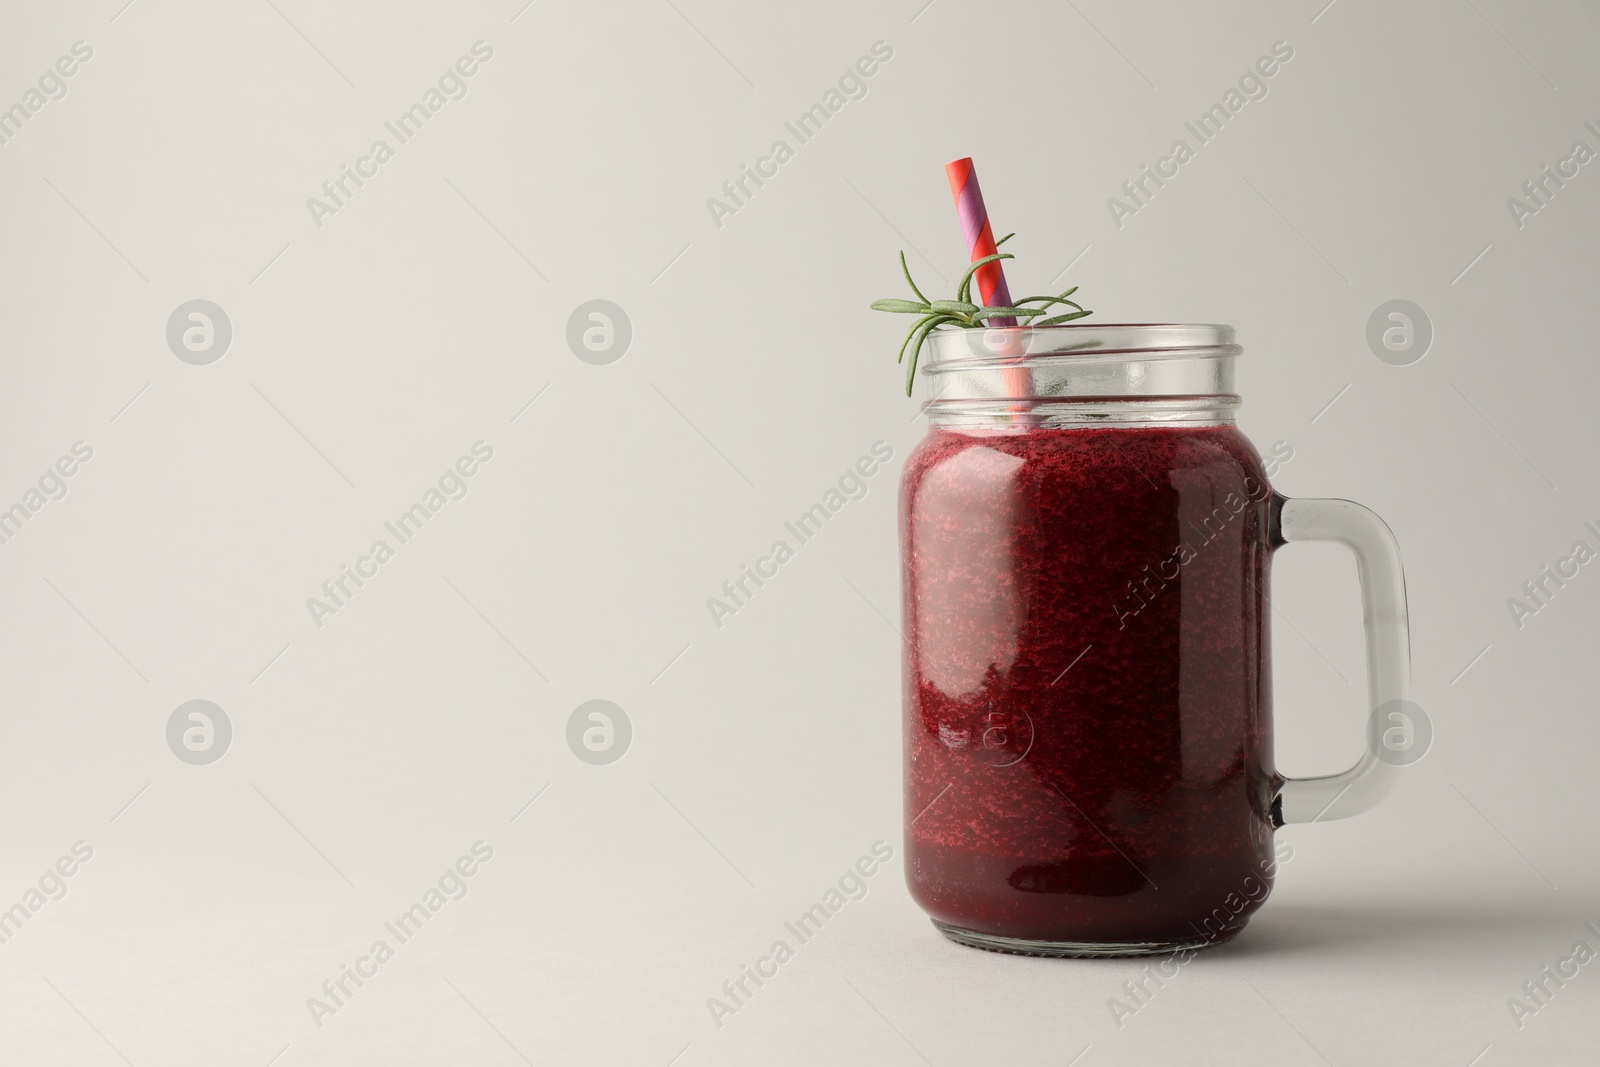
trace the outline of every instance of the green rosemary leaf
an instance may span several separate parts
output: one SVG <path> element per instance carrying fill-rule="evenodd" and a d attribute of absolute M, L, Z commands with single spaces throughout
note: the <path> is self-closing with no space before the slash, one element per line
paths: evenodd
<path fill-rule="evenodd" d="M 875 301 L 870 305 L 873 310 L 895 313 L 914 314 L 927 314 L 930 309 L 928 304 L 900 299 L 889 298 Z"/>
<path fill-rule="evenodd" d="M 1067 298 L 1076 292 L 1076 287 L 1056 296 L 1043 295 L 1039 296 L 1032 296 L 1013 302 L 1019 305 L 1035 302 L 1054 303 L 1064 302 L 1071 303 Z"/>
<path fill-rule="evenodd" d="M 897 356 L 897 364 L 903 361 L 906 348 L 915 332 L 935 316 L 930 315 L 920 319 L 911 326 L 902 342 L 899 353 Z"/>
<path fill-rule="evenodd" d="M 970 300 L 970 290 L 973 278 L 977 270 L 990 263 L 1006 259 L 1014 259 L 1015 257 L 1008 253 L 996 253 L 973 262 L 963 276 L 958 287 L 958 299 L 964 301 Z"/>
<path fill-rule="evenodd" d="M 1014 232 L 1005 235 L 995 242 L 997 248 L 1003 245 L 1015 235 Z"/>
<path fill-rule="evenodd" d="M 903 250 L 901 250 L 899 255 L 903 273 L 908 284 L 915 295 L 926 305 L 929 301 L 916 285 L 909 271 Z"/>
<path fill-rule="evenodd" d="M 930 314 L 914 323 L 908 332 L 903 342 L 896 363 L 902 362 L 907 348 L 912 342 L 913 337 L 921 330 L 925 328 L 929 330 L 933 329 L 948 322 L 955 321 L 952 317 L 936 314 Z M 919 349 L 922 342 L 919 339 L 916 344 Z"/>
<path fill-rule="evenodd" d="M 1021 318 L 1036 315 L 1044 314 L 1045 309 L 1041 308 L 1036 309 L 1017 306 L 997 306 L 980 308 L 972 317 L 980 319 L 990 319 L 1000 317 L 1008 317 Z"/>
<path fill-rule="evenodd" d="M 1051 317 L 1033 322 L 1032 326 L 1049 326 L 1071 321 L 1090 315 L 1093 312 L 1085 309 L 1074 312 Z"/>
<path fill-rule="evenodd" d="M 980 310 L 977 306 L 960 300 L 938 300 L 932 302 L 930 306 L 933 311 L 970 317 Z"/>
<path fill-rule="evenodd" d="M 929 334 L 939 326 L 940 322 L 934 322 L 927 326 L 916 340 L 912 349 L 912 355 L 906 381 L 906 394 L 909 398 L 912 394 L 914 380 L 922 347 Z"/>
<path fill-rule="evenodd" d="M 1037 310 L 1041 312 L 1054 304 L 1064 304 L 1082 311 L 1082 306 L 1073 301 L 1057 297 L 1037 297 L 1035 298 L 1028 298 L 1028 301 L 1020 301 L 1019 305 L 1035 300 L 1041 301 L 1040 306 Z"/>

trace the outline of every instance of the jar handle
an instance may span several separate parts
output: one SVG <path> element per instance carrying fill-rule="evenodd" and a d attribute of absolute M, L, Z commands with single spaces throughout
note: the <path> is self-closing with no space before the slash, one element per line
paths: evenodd
<path fill-rule="evenodd" d="M 1334 541 L 1350 547 L 1356 558 L 1362 594 L 1370 713 L 1393 702 L 1410 700 L 1410 654 L 1407 604 L 1400 551 L 1393 533 L 1376 513 L 1352 501 L 1337 499 L 1293 499 L 1273 494 L 1273 545 L 1307 541 Z M 1272 813 L 1275 826 L 1342 818 L 1368 811 L 1387 795 L 1399 774 L 1398 764 L 1380 759 L 1369 740 L 1366 752 L 1355 765 L 1343 773 L 1312 778 L 1286 778 L 1273 804 Z"/>

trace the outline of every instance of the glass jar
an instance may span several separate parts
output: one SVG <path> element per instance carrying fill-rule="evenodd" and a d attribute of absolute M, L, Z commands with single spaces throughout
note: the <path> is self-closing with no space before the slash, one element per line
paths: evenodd
<path fill-rule="evenodd" d="M 1274 770 L 1271 716 L 1268 580 L 1272 553 L 1287 540 L 1343 541 L 1358 555 L 1366 619 L 1371 707 L 1409 697 L 1409 660 L 1403 578 L 1395 539 L 1372 512 L 1344 500 L 1287 500 L 1272 491 L 1259 453 L 1234 424 L 1234 330 L 1220 325 L 1070 326 L 936 332 L 923 363 L 930 431 L 904 464 L 900 501 L 904 628 L 904 750 L 907 877 L 913 896 L 947 937 L 979 947 L 1041 955 L 1127 955 L 1192 949 L 1232 938 L 1267 896 L 1276 870 L 1272 831 L 1286 822 L 1339 818 L 1368 809 L 1388 790 L 1397 768 L 1370 750 L 1345 774 L 1288 780 Z"/>

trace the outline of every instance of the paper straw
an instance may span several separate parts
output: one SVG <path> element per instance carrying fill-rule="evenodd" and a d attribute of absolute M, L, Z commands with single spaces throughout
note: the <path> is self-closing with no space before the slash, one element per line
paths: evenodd
<path fill-rule="evenodd" d="M 969 250 L 971 263 L 997 253 L 997 246 L 972 159 L 965 157 L 945 164 L 946 173 Z M 974 279 L 981 307 L 1011 306 L 1011 298 L 1000 259 L 979 267 Z M 1009 395 L 1015 398 L 1028 398 L 1032 395 L 1031 374 L 1026 367 L 1006 368 L 1002 375 Z M 1018 321 L 1013 317 L 996 317 L 986 321 L 990 327 L 1015 327 Z M 1014 410 L 1027 412 L 1032 405 L 1022 405 Z"/>
<path fill-rule="evenodd" d="M 967 157 L 946 164 L 946 174 L 957 209 L 972 262 L 997 253 L 995 239 L 971 158 Z M 980 306 L 1009 306 L 1011 299 L 1002 267 L 1002 261 L 997 260 L 978 269 L 974 281 L 980 297 Z M 1013 317 L 989 319 L 990 326 L 1013 326 L 1017 324 Z"/>

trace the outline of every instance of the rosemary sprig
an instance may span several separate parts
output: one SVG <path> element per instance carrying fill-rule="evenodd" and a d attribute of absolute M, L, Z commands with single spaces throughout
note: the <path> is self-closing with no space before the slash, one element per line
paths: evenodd
<path fill-rule="evenodd" d="M 1044 327 L 1075 320 L 1093 313 L 1068 298 L 1078 290 L 1075 286 L 1058 295 L 1030 296 L 1007 306 L 979 306 L 971 301 L 971 288 L 977 270 L 987 264 L 1016 257 L 1008 253 L 997 253 L 973 262 L 962 277 L 954 300 L 928 300 L 912 279 L 903 250 L 900 259 L 903 275 L 917 300 L 885 299 L 872 302 L 872 309 L 892 313 L 918 315 L 900 347 L 896 363 L 903 363 L 908 348 L 911 354 L 906 383 L 906 394 L 910 397 L 922 346 L 934 330 L 946 327 L 972 329 L 986 327 L 986 320 L 1007 317 L 1019 320 L 1020 325 Z M 1058 304 L 1073 308 L 1070 312 L 1046 316 L 1046 312 Z M 997 249 L 1015 234 L 1008 234 L 996 242 Z"/>

